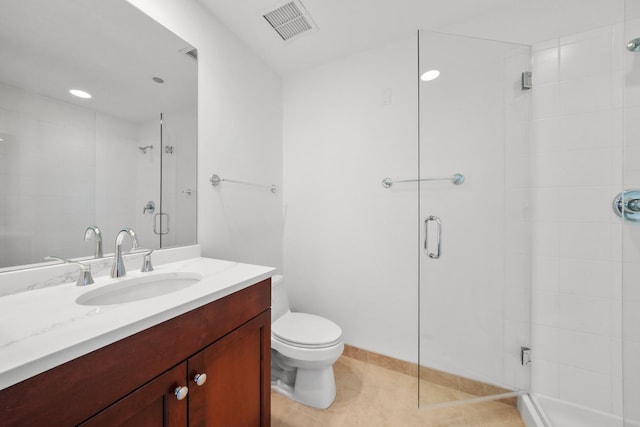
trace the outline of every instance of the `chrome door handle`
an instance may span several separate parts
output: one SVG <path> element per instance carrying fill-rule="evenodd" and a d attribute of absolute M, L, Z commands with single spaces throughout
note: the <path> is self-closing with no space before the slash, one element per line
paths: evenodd
<path fill-rule="evenodd" d="M 441 222 L 440 218 L 432 215 L 427 218 L 424 222 L 425 226 L 425 230 L 424 251 L 430 258 L 435 259 L 440 258 L 441 254 L 441 236 L 442 230 Z M 436 223 L 436 253 L 429 252 L 428 236 L 429 222 L 433 222 L 432 221 Z"/>
<path fill-rule="evenodd" d="M 153 229 L 155 234 L 158 235 L 167 235 L 169 232 L 169 215 L 165 213 L 156 213 L 154 216 L 154 220 Z M 160 230 L 158 230 L 157 218 L 162 216 L 166 217 L 166 221 L 164 223 L 166 226 L 165 230 L 163 230 L 162 223 L 162 221 L 160 225 Z"/>

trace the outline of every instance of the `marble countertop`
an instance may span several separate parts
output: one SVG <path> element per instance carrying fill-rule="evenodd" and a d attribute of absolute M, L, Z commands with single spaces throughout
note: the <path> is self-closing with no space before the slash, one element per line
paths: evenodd
<path fill-rule="evenodd" d="M 95 284 L 83 287 L 70 283 L 0 297 L 0 390 L 85 354 L 242 289 L 272 276 L 274 268 L 206 258 L 193 258 L 156 266 L 154 271 L 149 273 L 131 272 L 121 279 L 112 279 L 108 276 L 95 277 Z M 84 306 L 74 301 L 81 295 L 103 286 L 112 286 L 116 282 L 137 277 L 168 273 L 169 272 L 186 272 L 202 275 L 201 281 L 185 289 L 140 301 L 106 306 Z"/>

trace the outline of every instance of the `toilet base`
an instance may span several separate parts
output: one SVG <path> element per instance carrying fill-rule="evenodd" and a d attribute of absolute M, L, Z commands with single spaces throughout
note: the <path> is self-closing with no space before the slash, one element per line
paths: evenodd
<path fill-rule="evenodd" d="M 333 367 L 330 365 L 323 368 L 317 369 L 308 369 L 298 368 L 295 377 L 295 384 L 291 386 L 278 379 L 272 379 L 271 384 L 271 389 L 284 396 L 305 405 L 320 409 L 326 409 L 332 404 L 336 396 L 336 388 Z"/>

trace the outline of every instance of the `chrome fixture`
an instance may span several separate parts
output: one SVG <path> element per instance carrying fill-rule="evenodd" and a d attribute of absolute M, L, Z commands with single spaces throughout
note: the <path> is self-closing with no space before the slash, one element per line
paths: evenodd
<path fill-rule="evenodd" d="M 153 248 L 151 250 L 144 254 L 142 267 L 140 271 L 143 272 L 149 272 L 154 271 L 151 260 L 151 253 L 153 252 Z"/>
<path fill-rule="evenodd" d="M 532 362 L 531 349 L 527 347 L 522 346 L 521 349 L 521 365 L 524 366 L 529 366 Z"/>
<path fill-rule="evenodd" d="M 632 52 L 640 52 L 640 38 L 635 38 L 627 43 L 627 50 L 631 51 Z"/>
<path fill-rule="evenodd" d="M 431 215 L 424 222 L 425 229 L 424 252 L 430 257 L 428 258 L 436 259 L 440 258 L 441 254 L 441 239 L 442 229 L 441 222 L 440 218 L 435 216 Z M 429 252 L 428 236 L 429 222 L 435 222 L 436 226 L 436 253 Z"/>
<path fill-rule="evenodd" d="M 98 226 L 92 225 L 87 228 L 85 232 L 84 240 L 89 241 L 92 237 L 95 237 L 95 243 L 94 258 L 103 258 L 103 243 L 102 234 Z"/>
<path fill-rule="evenodd" d="M 111 272 L 111 278 L 117 278 L 122 277 L 126 275 L 126 271 L 122 256 L 122 250 L 121 246 L 125 235 L 129 235 L 131 239 L 132 243 L 132 250 L 137 249 L 139 245 L 135 231 L 133 229 L 126 227 L 119 231 L 116 238 L 115 243 L 115 247 L 114 260 Z"/>
<path fill-rule="evenodd" d="M 43 259 L 46 260 L 55 260 L 60 261 L 64 263 L 69 263 L 76 264 L 80 266 L 80 273 L 76 282 L 76 286 L 84 286 L 89 285 L 94 283 L 91 272 L 91 267 L 87 264 L 58 257 L 54 256 L 48 256 Z"/>
<path fill-rule="evenodd" d="M 146 205 L 143 208 L 143 214 L 149 213 L 152 214 L 155 212 L 155 205 L 154 201 L 148 201 Z"/>
<path fill-rule="evenodd" d="M 166 213 L 156 213 L 154 216 L 153 230 L 156 235 L 165 235 L 169 234 L 169 222 L 170 216 Z M 158 229 L 158 222 L 157 220 L 159 216 L 160 218 L 160 229 Z M 161 217 L 165 217 L 166 219 L 164 222 Z M 163 229 L 163 224 L 165 225 L 164 230 Z"/>
<path fill-rule="evenodd" d="M 636 222 L 640 222 L 640 190 L 636 189 L 629 189 L 631 190 L 626 190 L 618 194 L 614 199 L 612 203 L 612 208 L 615 214 L 625 220 Z"/>
<path fill-rule="evenodd" d="M 521 89 L 524 90 L 528 90 L 532 89 L 532 72 L 528 71 L 524 71 L 521 75 Z"/>
<path fill-rule="evenodd" d="M 153 145 L 149 145 L 145 146 L 139 146 L 138 149 L 144 154 L 146 154 L 147 149 L 153 149 Z"/>
<path fill-rule="evenodd" d="M 243 181 L 223 178 L 216 174 L 211 174 L 209 180 L 212 186 L 216 187 L 222 182 L 227 182 L 245 185 L 263 188 L 269 189 L 272 193 L 276 194 L 277 188 L 275 185 L 271 185 L 271 186 L 259 184 Z"/>
<path fill-rule="evenodd" d="M 385 188 L 391 188 L 393 184 L 397 183 L 412 182 L 438 181 L 449 181 L 456 185 L 461 185 L 465 180 L 465 176 L 459 173 L 457 173 L 449 177 L 435 178 L 414 179 L 402 180 L 392 180 L 391 178 L 387 177 L 382 180 L 382 186 Z"/>

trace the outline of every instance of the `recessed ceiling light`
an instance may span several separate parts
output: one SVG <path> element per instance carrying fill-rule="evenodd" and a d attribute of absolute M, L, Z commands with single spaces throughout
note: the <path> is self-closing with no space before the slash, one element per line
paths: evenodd
<path fill-rule="evenodd" d="M 89 93 L 88 92 L 76 89 L 72 89 L 68 91 L 73 95 L 80 98 L 88 99 L 92 98 L 92 95 Z"/>
<path fill-rule="evenodd" d="M 435 70 L 431 70 L 427 71 L 421 75 L 420 79 L 423 81 L 430 81 L 434 80 L 438 78 L 440 74 L 440 72 L 441 71 L 433 69 Z"/>

